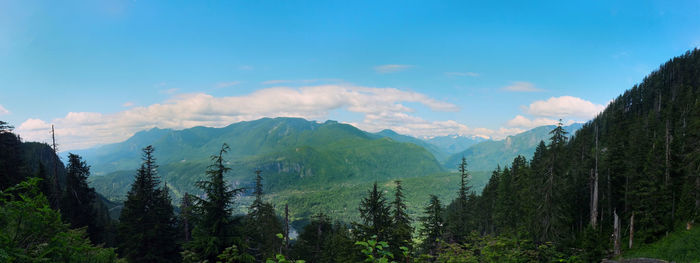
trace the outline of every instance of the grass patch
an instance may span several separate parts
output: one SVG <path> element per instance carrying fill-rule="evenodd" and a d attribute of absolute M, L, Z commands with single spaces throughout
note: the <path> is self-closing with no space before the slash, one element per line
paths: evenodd
<path fill-rule="evenodd" d="M 700 262 L 700 227 L 697 226 L 689 230 L 684 229 L 672 232 L 667 236 L 654 243 L 643 245 L 641 247 L 630 250 L 623 254 L 623 258 L 638 258 L 640 257 L 661 259 L 669 261 L 682 262 Z"/>

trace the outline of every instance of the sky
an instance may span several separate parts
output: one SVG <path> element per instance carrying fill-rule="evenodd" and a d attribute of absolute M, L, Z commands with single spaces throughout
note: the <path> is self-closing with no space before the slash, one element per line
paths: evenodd
<path fill-rule="evenodd" d="M 138 131 L 155 127 L 181 129 L 197 126 L 222 127 L 235 122 L 268 117 L 301 117 L 316 121 L 337 120 L 371 132 L 390 128 L 400 133 L 420 137 L 451 135 L 477 136 L 497 139 L 561 119 L 564 123 L 585 122 L 601 111 L 608 103 L 671 58 L 700 46 L 700 1 L 258 1 L 62 1 L 0 0 L 0 119 L 10 123 L 25 141 L 50 141 L 50 125 L 55 124 L 58 143 L 64 151 L 123 141 Z"/>

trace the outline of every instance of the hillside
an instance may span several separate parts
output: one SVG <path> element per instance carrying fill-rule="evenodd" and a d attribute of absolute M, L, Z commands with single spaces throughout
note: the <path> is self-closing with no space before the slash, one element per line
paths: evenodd
<path fill-rule="evenodd" d="M 240 186 L 250 186 L 253 181 L 253 171 L 260 169 L 264 175 L 265 191 L 272 194 L 283 194 L 290 191 L 300 192 L 337 187 L 343 188 L 375 181 L 385 182 L 394 179 L 426 176 L 442 172 L 441 166 L 431 153 L 420 146 L 366 133 L 352 126 L 331 121 L 319 123 L 293 118 L 266 118 L 249 122 L 236 123 L 223 128 L 207 128 L 199 127 L 177 131 L 156 129 L 138 133 L 127 141 L 82 152 L 85 158 L 94 170 L 106 175 L 93 177 L 91 184 L 109 199 L 115 201 L 122 200 L 131 183 L 140 158 L 140 150 L 149 140 L 156 149 L 155 156 L 160 166 L 159 170 L 161 178 L 166 181 L 176 201 L 186 192 L 199 193 L 193 184 L 202 179 L 211 155 L 224 143 L 230 144 L 231 151 L 226 157 L 232 170 L 227 175 L 228 180 Z M 312 205 L 304 209 L 318 209 Z M 346 202 L 354 202 L 358 200 L 342 200 Z"/>
<path fill-rule="evenodd" d="M 482 191 L 482 195 L 475 200 L 477 223 L 471 227 L 486 234 L 528 239 L 543 243 L 548 242 L 580 252 L 571 252 L 585 261 L 598 261 L 602 258 L 617 253 L 613 248 L 615 242 L 625 257 L 650 256 L 697 263 L 697 230 L 685 231 L 686 227 L 695 228 L 700 216 L 700 50 L 696 49 L 669 61 L 611 102 L 604 111 L 573 134 L 568 134 L 560 127 L 556 128 L 548 145 L 540 145 L 531 159 L 515 158 L 508 169 L 497 170 Z"/>
<path fill-rule="evenodd" d="M 443 163 L 446 169 L 455 170 L 462 157 L 467 159 L 469 169 L 473 171 L 489 171 L 493 170 L 498 166 L 504 167 L 510 164 L 515 156 L 522 155 L 529 159 L 535 151 L 536 146 L 542 141 L 548 142 L 550 136 L 549 132 L 555 128 L 554 124 L 547 126 L 541 126 L 516 135 L 509 136 L 502 140 L 494 141 L 484 141 L 474 145 L 461 152 L 452 155 Z M 564 127 L 566 131 L 572 134 L 577 130 L 581 128 L 583 124 L 579 123 L 575 123 Z"/>

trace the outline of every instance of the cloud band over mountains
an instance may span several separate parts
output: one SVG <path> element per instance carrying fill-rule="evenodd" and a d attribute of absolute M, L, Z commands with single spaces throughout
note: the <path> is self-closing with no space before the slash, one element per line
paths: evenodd
<path fill-rule="evenodd" d="M 122 141 L 128 138 L 138 131 L 155 127 L 163 128 L 182 129 L 198 126 L 222 127 L 235 122 L 253 120 L 265 117 L 298 117 L 314 120 L 326 120 L 332 111 L 341 110 L 361 115 L 361 121 L 349 123 L 363 130 L 376 131 L 388 128 L 400 133 L 421 137 L 437 136 L 453 134 L 499 138 L 504 136 L 521 132 L 533 125 L 519 116 L 507 123 L 512 127 L 495 130 L 483 128 L 472 128 L 453 120 L 439 121 L 427 120 L 415 115 L 415 109 L 407 106 L 410 102 L 422 105 L 433 111 L 442 112 L 456 112 L 460 110 L 458 106 L 447 102 L 437 100 L 421 93 L 389 88 L 377 88 L 346 85 L 321 85 L 296 88 L 282 87 L 265 88 L 243 96 L 215 97 L 206 93 L 176 94 L 164 102 L 147 106 L 131 106 L 126 110 L 109 114 L 94 112 L 70 112 L 64 117 L 51 120 L 28 119 L 16 129 L 26 140 L 47 141 L 51 123 L 55 124 L 57 136 L 61 138 L 62 150 L 80 149 L 97 145 Z M 567 110 L 562 103 L 572 101 L 585 104 L 586 101 L 571 97 L 561 97 L 531 104 L 527 110 L 529 114 L 548 116 Z M 575 116 L 586 115 L 588 110 L 580 113 L 574 112 Z M 543 122 L 534 120 L 538 124 Z"/>

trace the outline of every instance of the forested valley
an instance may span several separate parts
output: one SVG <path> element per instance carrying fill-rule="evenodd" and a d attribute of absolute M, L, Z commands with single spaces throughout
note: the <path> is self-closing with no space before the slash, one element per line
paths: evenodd
<path fill-rule="evenodd" d="M 698 262 L 700 256 L 700 170 L 700 50 L 695 49 L 670 60 L 610 103 L 604 111 L 573 134 L 566 133 L 561 123 L 551 131 L 548 140 L 540 142 L 531 159 L 516 157 L 511 164 L 494 170 L 487 184 L 480 193 L 470 188 L 470 166 L 464 158 L 458 167 L 459 188 L 453 200 L 441 200 L 435 195 L 424 196 L 422 216 L 410 216 L 406 209 L 404 182 L 396 180 L 391 188 L 374 183 L 357 207 L 360 219 L 347 222 L 320 212 L 310 218 L 296 236 L 291 234 L 287 207 L 273 206 L 264 196 L 265 172 L 250 173 L 253 189 L 238 187 L 224 179 L 230 171 L 226 155 L 231 149 L 224 143 L 217 152 L 212 152 L 205 178 L 194 185 L 202 194 L 185 194 L 180 202 L 174 202 L 168 190 L 168 182 L 159 177 L 158 160 L 152 155 L 160 149 L 143 144 L 140 166 L 133 167 L 134 177 L 117 220 L 110 219 L 109 213 L 114 204 L 95 191 L 88 183 L 90 165 L 80 155 L 69 154 L 65 167 L 56 154 L 56 147 L 22 140 L 8 123 L 0 121 L 0 262 L 596 262 L 623 257 L 653 257 L 682 262 Z M 245 213 L 236 213 L 232 208 L 246 190 L 252 191 L 254 199 Z"/>

